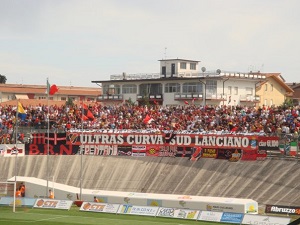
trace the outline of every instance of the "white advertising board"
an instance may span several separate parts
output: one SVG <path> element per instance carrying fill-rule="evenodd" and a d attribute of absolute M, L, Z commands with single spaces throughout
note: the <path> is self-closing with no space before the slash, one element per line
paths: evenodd
<path fill-rule="evenodd" d="M 224 213 L 220 212 L 205 211 L 201 211 L 199 216 L 198 219 L 198 220 L 207 221 L 220 222 L 221 220 L 222 214 Z"/>
<path fill-rule="evenodd" d="M 87 202 L 83 202 L 80 208 L 80 211 L 87 211 L 96 212 L 113 213 L 117 213 L 120 205 L 118 204 L 109 204 L 105 203 Z"/>
<path fill-rule="evenodd" d="M 62 209 L 69 210 L 71 208 L 73 201 L 67 200 L 62 200 L 46 199 L 38 198 L 35 202 L 35 203 L 33 207 L 36 208 L 40 208 L 57 209 Z"/>
<path fill-rule="evenodd" d="M 157 213 L 157 216 L 160 217 L 166 217 L 175 218 L 188 219 L 195 220 L 198 218 L 199 212 L 198 210 L 180 209 L 170 208 L 160 207 Z"/>
<path fill-rule="evenodd" d="M 125 205 L 120 205 L 118 212 L 118 213 L 123 214 L 139 215 L 148 216 L 156 216 L 158 209 L 158 207 L 141 206 L 137 206 L 129 205 L 123 204 Z"/>
<path fill-rule="evenodd" d="M 245 214 L 243 219 L 242 224 L 255 224 L 272 225 L 286 225 L 290 223 L 290 218 L 286 217 L 280 217 L 255 215 L 251 215 Z"/>

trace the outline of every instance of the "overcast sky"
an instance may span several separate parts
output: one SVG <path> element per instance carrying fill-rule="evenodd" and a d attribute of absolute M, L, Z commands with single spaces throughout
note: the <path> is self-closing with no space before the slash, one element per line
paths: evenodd
<path fill-rule="evenodd" d="M 159 73 L 159 59 L 168 58 L 177 58 L 201 61 L 199 67 L 205 67 L 209 71 L 220 69 L 224 71 L 238 71 L 243 72 L 259 70 L 263 72 L 280 72 L 287 82 L 300 82 L 300 23 L 300 0 L 150 0 L 17 0 L 0 0 L 0 74 L 5 75 L 9 84 L 45 84 L 48 77 L 51 84 L 64 85 L 98 87 L 91 80 L 108 80 L 111 74 L 131 73 Z"/>

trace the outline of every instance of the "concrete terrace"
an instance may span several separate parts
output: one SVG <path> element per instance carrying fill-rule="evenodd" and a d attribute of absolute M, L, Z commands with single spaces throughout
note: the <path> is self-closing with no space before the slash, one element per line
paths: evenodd
<path fill-rule="evenodd" d="M 225 160 L 209 159 L 201 159 L 196 162 L 192 162 L 185 158 L 149 157 L 137 158 L 131 157 L 109 156 L 83 156 L 83 188 L 87 189 L 117 191 L 191 195 L 221 197 L 250 198 L 261 204 L 299 205 L 300 199 L 300 186 L 299 177 L 300 163 L 295 160 L 271 159 L 264 161 L 248 161 L 230 162 Z M 56 156 L 49 156 L 49 177 L 56 182 L 76 187 L 80 187 L 80 172 L 81 156 L 68 156 L 58 155 Z M 25 156 L 23 157 L 17 157 L 17 176 L 35 177 L 42 179 L 47 179 L 47 156 Z M 5 181 L 15 175 L 15 157 L 0 157 L 0 181 Z"/>

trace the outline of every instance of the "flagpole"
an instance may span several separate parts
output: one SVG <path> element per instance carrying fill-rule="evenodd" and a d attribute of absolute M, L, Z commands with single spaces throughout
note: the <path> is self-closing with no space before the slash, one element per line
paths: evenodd
<path fill-rule="evenodd" d="M 47 182 L 46 193 L 45 197 L 48 196 L 49 182 L 49 90 L 50 92 L 48 77 L 47 80 L 47 109 L 47 136 L 48 134 L 47 143 L 47 159 L 46 164 Z"/>
<path fill-rule="evenodd" d="M 83 148 L 81 143 L 80 145 L 80 166 L 81 164 L 80 169 L 80 200 L 82 200 L 82 178 L 83 162 L 83 150 L 82 152 Z M 83 121 L 84 109 L 83 104 L 84 104 L 82 100 L 82 110 L 81 121 L 82 139 L 83 137 Z"/>
<path fill-rule="evenodd" d="M 19 106 L 19 101 L 18 99 L 17 104 L 16 120 L 15 123 L 15 148 L 16 152 L 15 159 L 15 183 L 17 182 L 17 157 L 18 153 L 17 146 L 17 140 L 18 126 L 18 122 Z M 16 191 L 15 189 L 14 191 Z"/>

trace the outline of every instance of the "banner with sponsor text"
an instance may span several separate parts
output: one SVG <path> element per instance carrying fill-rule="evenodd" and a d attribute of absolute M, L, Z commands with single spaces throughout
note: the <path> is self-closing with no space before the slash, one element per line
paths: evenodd
<path fill-rule="evenodd" d="M 197 219 L 199 214 L 199 210 L 183 209 L 170 208 L 160 207 L 158 211 L 156 216 L 161 217 L 177 218 L 186 219 L 195 220 Z"/>
<path fill-rule="evenodd" d="M 60 200 L 48 199 L 38 198 L 38 200 L 37 198 L 33 207 L 36 208 L 53 209 L 60 209 L 69 210 L 71 208 L 73 201 L 67 200 Z"/>
<path fill-rule="evenodd" d="M 265 209 L 265 213 L 279 214 L 292 215 L 300 215 L 300 206 L 291 206 L 275 205 L 266 205 Z"/>
<path fill-rule="evenodd" d="M 83 202 L 80 208 L 80 211 L 87 211 L 96 212 L 113 213 L 117 213 L 120 205 L 118 204 L 99 203 L 96 202 Z"/>

